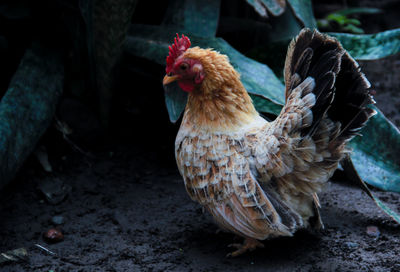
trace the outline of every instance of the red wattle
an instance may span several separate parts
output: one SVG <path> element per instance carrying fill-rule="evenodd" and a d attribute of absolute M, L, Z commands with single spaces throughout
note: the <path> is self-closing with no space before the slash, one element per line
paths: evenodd
<path fill-rule="evenodd" d="M 193 91 L 195 86 L 194 85 L 191 81 L 191 83 L 182 81 L 179 81 L 178 84 L 180 88 L 184 91 L 189 93 Z"/>

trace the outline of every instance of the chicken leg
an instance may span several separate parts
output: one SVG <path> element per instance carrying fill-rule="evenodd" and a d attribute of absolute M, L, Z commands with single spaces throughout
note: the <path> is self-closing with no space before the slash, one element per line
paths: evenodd
<path fill-rule="evenodd" d="M 237 248 L 237 250 L 227 254 L 227 257 L 236 257 L 245 253 L 248 251 L 252 251 L 256 249 L 257 248 L 264 248 L 264 244 L 257 240 L 253 238 L 245 238 L 243 244 L 235 243 L 236 244 L 231 244 L 227 247 L 232 247 Z"/>

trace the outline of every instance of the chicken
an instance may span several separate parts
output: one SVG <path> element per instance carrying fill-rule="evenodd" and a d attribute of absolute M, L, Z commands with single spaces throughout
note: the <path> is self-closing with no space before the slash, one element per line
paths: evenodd
<path fill-rule="evenodd" d="M 319 212 L 320 205 L 317 194 L 322 191 L 345 154 L 351 152 L 345 144 L 356 135 L 375 111 L 367 106 L 374 103 L 370 90 L 370 84 L 361 72 L 358 64 L 343 48 L 335 38 L 304 28 L 297 37 L 290 43 L 285 63 L 285 105 L 277 118 L 270 123 L 261 117 L 254 107 L 251 99 L 240 80 L 240 75 L 231 65 L 227 56 L 210 49 L 190 48 L 190 40 L 183 35 L 176 38 L 167 58 L 166 75 L 162 81 L 166 89 L 170 83 L 176 81 L 182 90 L 189 93 L 184 115 L 175 143 L 175 152 L 177 164 L 189 197 L 204 206 L 221 228 L 244 238 L 244 244 L 234 244 L 237 250 L 228 255 L 235 256 L 262 246 L 261 240 L 282 236 L 291 236 L 299 229 L 312 227 L 319 228 L 323 227 Z"/>

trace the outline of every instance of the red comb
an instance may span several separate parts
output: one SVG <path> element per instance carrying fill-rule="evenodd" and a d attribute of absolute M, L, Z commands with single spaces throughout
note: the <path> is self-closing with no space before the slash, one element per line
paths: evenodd
<path fill-rule="evenodd" d="M 177 33 L 176 35 L 178 36 L 174 39 L 174 43 L 170 46 L 169 47 L 169 56 L 167 56 L 166 61 L 167 65 L 166 67 L 166 71 L 168 74 L 171 70 L 176 59 L 184 52 L 190 47 L 191 43 L 188 37 L 187 37 L 182 34 L 182 35 L 181 39 Z"/>

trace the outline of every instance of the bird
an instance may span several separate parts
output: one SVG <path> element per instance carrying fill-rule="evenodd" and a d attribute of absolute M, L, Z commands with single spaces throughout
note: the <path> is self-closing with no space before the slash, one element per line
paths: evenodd
<path fill-rule="evenodd" d="M 268 120 L 257 112 L 247 91 L 240 80 L 240 74 L 234 69 L 227 56 L 210 48 L 191 47 L 190 38 L 177 35 L 166 59 L 166 74 L 162 81 L 166 91 L 173 82 L 189 95 L 175 143 L 176 162 L 187 192 L 191 199 L 201 204 L 212 216 L 220 228 L 243 238 L 243 243 L 229 245 L 236 249 L 227 256 L 234 257 L 264 246 L 263 240 L 284 236 L 293 236 L 297 230 L 310 228 L 319 229 L 323 227 L 320 211 L 321 204 L 318 195 L 326 186 L 341 160 L 352 151 L 347 144 L 376 112 L 370 105 L 374 104 L 370 83 L 362 72 L 359 65 L 342 46 L 337 39 L 305 27 L 289 44 L 284 67 L 285 103 L 279 115 L 273 120 Z"/>

